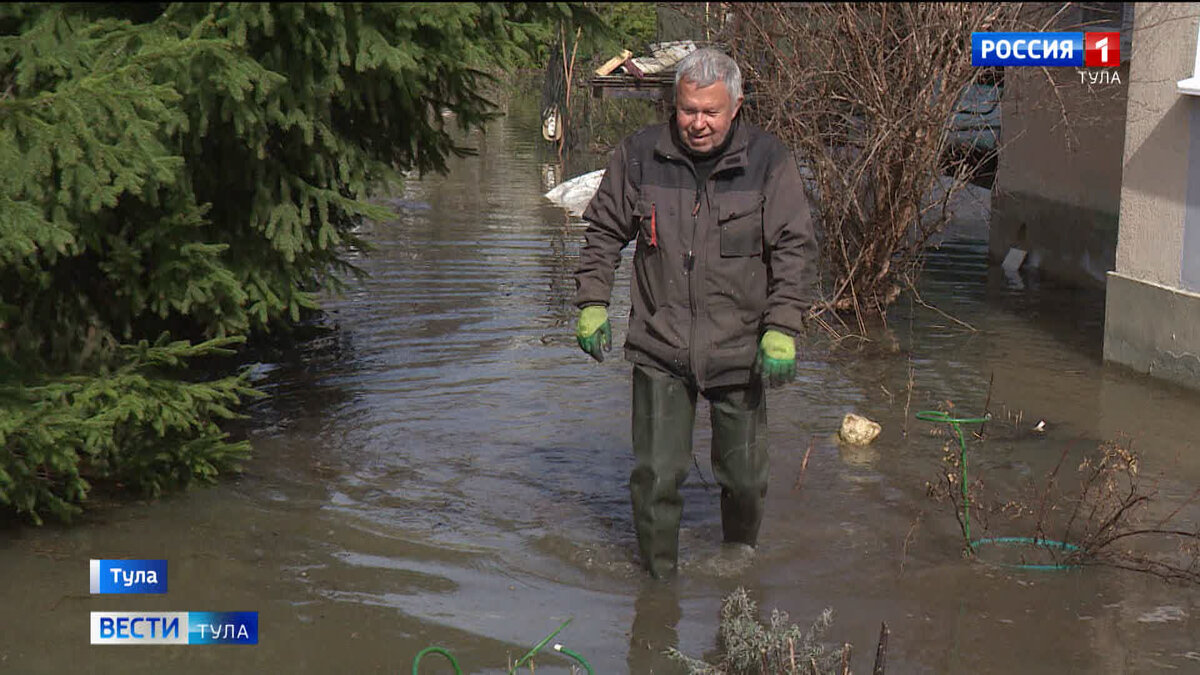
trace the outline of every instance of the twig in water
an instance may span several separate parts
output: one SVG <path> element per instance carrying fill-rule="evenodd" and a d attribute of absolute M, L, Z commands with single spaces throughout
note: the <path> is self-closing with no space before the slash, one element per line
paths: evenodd
<path fill-rule="evenodd" d="M 913 535 L 919 526 L 921 521 L 921 515 L 918 515 L 911 525 L 902 545 L 902 556 L 900 564 L 900 571 L 902 575 L 907 558 L 907 552 L 912 540 Z"/>
<path fill-rule="evenodd" d="M 914 386 L 914 370 L 911 364 L 911 358 L 909 364 L 907 387 L 906 385 L 906 400 L 904 412 L 904 417 L 903 434 L 907 438 L 909 413 L 912 393 Z"/>
<path fill-rule="evenodd" d="M 1045 521 L 1046 509 L 1049 496 L 1055 485 L 1057 476 L 1074 443 L 1077 438 L 1067 443 L 1062 452 L 1059 460 L 1047 478 L 1046 485 L 1041 497 L 1039 506 L 1036 526 L 1035 530 L 1038 538 L 1044 537 L 1046 524 Z"/>
<path fill-rule="evenodd" d="M 885 675 L 886 655 L 889 632 L 886 622 L 882 622 L 880 636 L 873 671 L 873 675 Z"/>
<path fill-rule="evenodd" d="M 978 433 L 978 437 L 981 441 L 984 437 L 984 433 L 986 426 L 986 420 L 990 419 L 990 410 L 989 412 L 990 400 L 992 395 L 994 380 L 994 371 L 992 371 L 989 378 L 989 386 L 985 400 L 984 411 L 984 417 L 985 421 L 980 425 L 980 429 Z"/>
<path fill-rule="evenodd" d="M 1181 504 L 1170 514 L 1158 522 L 1153 529 L 1163 528 L 1162 526 L 1173 519 L 1181 510 L 1187 506 L 1199 496 L 1200 496 L 1200 487 L 1190 495 L 1190 497 Z"/>
<path fill-rule="evenodd" d="M 941 309 L 927 303 L 921 298 L 914 285 L 910 281 L 909 286 L 910 291 L 913 295 L 917 304 L 933 311 L 973 332 L 979 331 L 971 325 L 959 319 L 948 314 Z"/>
<path fill-rule="evenodd" d="M 798 491 L 801 486 L 806 470 L 810 455 L 815 443 L 815 436 L 812 436 L 802 461 L 802 464 L 793 487 L 793 491 Z"/>

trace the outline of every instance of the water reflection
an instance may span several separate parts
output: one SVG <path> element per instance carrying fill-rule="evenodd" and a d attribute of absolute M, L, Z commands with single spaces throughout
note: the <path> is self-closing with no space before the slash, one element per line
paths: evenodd
<path fill-rule="evenodd" d="M 666 650 L 679 644 L 677 627 L 682 617 L 680 602 L 680 590 L 676 581 L 661 583 L 645 579 L 641 584 L 635 601 L 633 621 L 629 633 L 630 637 L 626 664 L 628 673 L 681 673 L 686 671 L 682 666 L 665 655 Z"/>

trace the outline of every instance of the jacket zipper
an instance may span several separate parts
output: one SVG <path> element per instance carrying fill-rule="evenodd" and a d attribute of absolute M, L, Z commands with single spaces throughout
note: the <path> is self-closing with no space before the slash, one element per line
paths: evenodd
<path fill-rule="evenodd" d="M 688 276 L 690 315 L 689 361 L 693 376 L 698 385 L 703 383 L 703 377 L 698 367 L 699 366 L 697 338 L 698 334 L 696 277 L 694 273 L 695 261 L 695 256 L 694 252 L 698 227 L 698 215 L 701 205 L 701 192 L 699 187 L 695 194 L 695 200 L 692 212 L 693 219 L 691 240 L 689 250 L 685 253 L 684 268 Z"/>

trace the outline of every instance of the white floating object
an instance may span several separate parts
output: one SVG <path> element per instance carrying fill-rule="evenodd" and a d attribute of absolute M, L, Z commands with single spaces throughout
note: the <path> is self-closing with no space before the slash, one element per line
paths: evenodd
<path fill-rule="evenodd" d="M 1015 273 L 1021 266 L 1025 260 L 1027 252 L 1014 247 L 1010 248 L 1002 264 L 1002 267 L 1006 273 Z"/>
<path fill-rule="evenodd" d="M 838 435 L 843 441 L 855 445 L 867 445 L 877 437 L 881 431 L 881 426 L 877 423 L 866 418 L 849 412 L 844 418 Z"/>
<path fill-rule="evenodd" d="M 543 122 L 542 131 L 544 140 L 552 142 L 562 139 L 562 116 L 556 104 L 543 112 Z"/>
<path fill-rule="evenodd" d="M 561 183 L 545 193 L 545 197 L 556 204 L 564 208 L 573 216 L 581 216 L 598 189 L 606 170 L 602 169 L 571 178 Z"/>
<path fill-rule="evenodd" d="M 1046 424 L 1044 420 L 1040 420 L 1037 424 L 1033 429 L 1034 432 L 1044 432 Z"/>
<path fill-rule="evenodd" d="M 1161 623 L 1179 621 L 1184 621 L 1188 616 L 1187 612 L 1181 607 L 1177 606 L 1160 606 L 1149 612 L 1144 613 L 1135 620 L 1140 623 Z"/>

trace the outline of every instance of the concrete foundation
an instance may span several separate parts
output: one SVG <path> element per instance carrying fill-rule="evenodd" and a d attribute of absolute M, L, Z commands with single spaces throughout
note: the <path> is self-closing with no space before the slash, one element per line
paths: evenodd
<path fill-rule="evenodd" d="M 1105 360 L 1125 365 L 1139 372 L 1193 388 L 1200 388 L 1200 294 L 1190 292 L 1128 277 L 1112 271 L 1108 276 L 1106 299 L 1105 334 L 1103 355 Z"/>
<path fill-rule="evenodd" d="M 1118 213 L 1116 209 L 1102 210 L 1035 194 L 994 191 L 992 220 L 989 235 L 989 254 L 995 260 L 1003 260 L 1011 246 L 1027 252 L 1024 268 L 1037 268 L 1043 276 L 1081 287 L 1103 287 L 1107 272 L 1115 268 L 1115 255 L 1118 232 Z"/>
<path fill-rule="evenodd" d="M 1125 134 L 1119 232 L 1115 270 L 1107 275 L 1104 359 L 1191 388 L 1200 389 L 1200 292 L 1200 188 L 1200 97 L 1180 93 L 1175 83 L 1192 75 L 1197 38 L 1196 6 L 1149 2 L 1136 8 L 1137 53 L 1133 57 Z"/>

